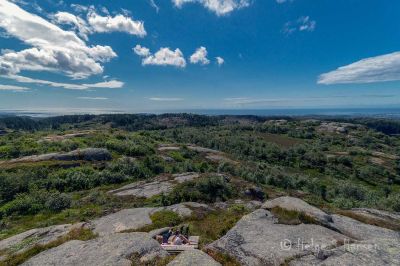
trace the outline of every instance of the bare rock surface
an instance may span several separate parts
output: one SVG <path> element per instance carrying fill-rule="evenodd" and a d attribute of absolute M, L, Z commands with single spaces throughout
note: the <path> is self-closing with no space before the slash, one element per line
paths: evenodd
<path fill-rule="evenodd" d="M 0 250 L 7 250 L 9 254 L 22 252 L 32 247 L 37 244 L 47 244 L 54 241 L 63 236 L 69 233 L 73 229 L 80 228 L 86 225 L 83 223 L 73 224 L 75 225 L 70 224 L 58 225 L 41 228 L 32 229 L 28 231 L 18 234 L 6 239 L 0 241 Z"/>
<path fill-rule="evenodd" d="M 211 149 L 198 146 L 194 145 L 187 145 L 187 148 L 190 150 L 201 153 L 222 153 L 219 151 Z"/>
<path fill-rule="evenodd" d="M 65 266 L 83 266 L 92 265 L 101 266 L 106 265 L 127 266 L 132 264 L 131 257 L 142 262 L 157 257 L 163 257 L 167 255 L 166 251 L 162 250 L 159 244 L 146 233 L 126 233 L 122 234 L 114 234 L 97 238 L 87 241 L 83 241 L 75 240 L 67 242 L 55 248 L 42 252 L 21 265 L 32 266 L 52 266 L 56 265 Z"/>
<path fill-rule="evenodd" d="M 349 265 L 365 265 L 369 266 L 386 265 L 400 265 L 400 242 L 395 239 L 378 238 L 354 243 L 346 243 L 342 246 L 331 250 L 318 252 L 314 255 L 310 255 L 291 261 L 288 265 L 295 266 L 322 265 L 326 266 Z"/>
<path fill-rule="evenodd" d="M 194 250 L 185 251 L 178 255 L 174 260 L 167 264 L 169 266 L 194 266 L 192 265 L 201 266 L 220 266 L 221 264 L 215 261 L 215 260 L 205 253 L 199 250 L 196 249 Z"/>
<path fill-rule="evenodd" d="M 195 179 L 200 177 L 200 174 L 195 172 L 190 172 L 186 173 L 176 174 L 173 175 L 174 181 L 178 182 L 176 183 L 181 183 L 194 180 Z"/>
<path fill-rule="evenodd" d="M 400 233 L 389 229 L 383 228 L 377 226 L 366 224 L 348 217 L 340 215 L 331 215 L 332 221 L 330 224 L 330 226 L 343 234 L 355 239 L 360 240 L 364 240 L 376 238 L 387 238 L 398 239 L 400 242 Z"/>
<path fill-rule="evenodd" d="M 80 149 L 76 150 L 66 153 L 52 153 L 40 155 L 36 155 L 28 156 L 16 159 L 14 159 L 4 162 L 11 163 L 24 163 L 30 162 L 53 161 L 51 160 L 60 161 L 76 161 L 80 160 L 87 161 L 107 161 L 112 159 L 111 155 L 107 149 L 95 148 L 88 148 L 86 149 Z"/>
<path fill-rule="evenodd" d="M 207 205 L 196 203 L 182 203 L 180 204 L 173 205 L 165 207 L 143 208 L 124 209 L 120 211 L 97 219 L 92 222 L 94 232 L 99 234 L 100 236 L 105 235 L 121 232 L 128 230 L 136 230 L 148 225 L 152 224 L 150 217 L 150 215 L 156 212 L 164 210 L 169 210 L 177 213 L 182 217 L 187 217 L 191 215 L 193 211 L 188 207 L 195 208 L 204 207 L 208 207 Z"/>
<path fill-rule="evenodd" d="M 179 183 L 190 181 L 200 177 L 199 173 L 190 172 L 186 173 L 176 174 L 172 175 L 172 179 L 167 179 L 161 176 L 156 178 L 151 182 L 138 181 L 127 185 L 115 190 L 110 191 L 108 192 L 117 196 L 132 196 L 145 198 L 149 198 L 163 193 L 167 194 L 172 191 L 175 186 Z"/>
<path fill-rule="evenodd" d="M 43 141 L 55 142 L 62 141 L 73 138 L 78 137 L 84 137 L 94 133 L 96 131 L 92 131 L 88 130 L 89 131 L 83 131 L 71 133 L 66 134 L 62 135 L 50 135 L 42 138 Z"/>
<path fill-rule="evenodd" d="M 281 224 L 277 224 L 277 219 L 268 211 L 263 209 L 259 209 L 244 217 L 224 236 L 207 247 L 222 252 L 227 253 L 235 258 L 243 265 L 280 265 L 290 258 L 310 254 L 318 248 L 332 248 L 343 242 L 347 237 L 341 234 L 321 226 L 313 224 L 287 225 Z"/>
<path fill-rule="evenodd" d="M 163 181 L 143 182 L 139 181 L 125 186 L 121 188 L 114 190 L 108 192 L 117 196 L 131 196 L 147 198 L 164 193 L 168 193 L 172 191 L 174 186 L 173 182 L 167 181 Z"/>
<path fill-rule="evenodd" d="M 400 213 L 383 211 L 384 210 L 379 210 L 367 208 L 355 208 L 350 211 L 363 217 L 375 219 L 383 221 L 390 223 L 394 223 L 400 225 Z"/>
<path fill-rule="evenodd" d="M 265 202 L 262 207 L 269 210 L 276 207 L 279 207 L 283 209 L 294 211 L 302 212 L 322 223 L 328 223 L 331 221 L 331 217 L 327 214 L 321 210 L 311 205 L 300 199 L 292 197 L 285 196 L 270 200 Z"/>

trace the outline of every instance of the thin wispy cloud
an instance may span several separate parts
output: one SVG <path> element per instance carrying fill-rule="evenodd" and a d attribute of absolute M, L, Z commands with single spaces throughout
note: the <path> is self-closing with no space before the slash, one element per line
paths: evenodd
<path fill-rule="evenodd" d="M 86 100 L 98 100 L 102 101 L 104 100 L 108 100 L 108 98 L 104 97 L 77 97 L 77 99 Z"/>
<path fill-rule="evenodd" d="M 156 11 L 156 13 L 158 13 L 160 9 L 158 5 L 156 4 L 156 0 L 149 0 L 149 2 L 152 8 L 153 7 Z"/>
<path fill-rule="evenodd" d="M 226 15 L 236 10 L 247 7 L 250 5 L 250 0 L 172 0 L 172 1 L 176 7 L 180 8 L 184 5 L 188 3 L 195 3 L 203 5 L 203 6 L 216 14 L 216 15 L 221 16 Z"/>
<path fill-rule="evenodd" d="M 318 79 L 318 83 L 327 85 L 334 84 L 370 83 L 392 81 L 400 80 L 400 52 L 394 52 L 394 53 L 363 59 L 354 63 L 340 67 L 333 71 L 320 75 Z"/>
<path fill-rule="evenodd" d="M 24 92 L 30 90 L 29 88 L 25 87 L 9 85 L 4 85 L 0 84 L 0 91 L 7 91 L 20 92 Z"/>
<path fill-rule="evenodd" d="M 17 75 L 8 75 L 6 76 L 0 76 L 1 77 L 14 80 L 20 83 L 24 83 L 42 85 L 73 90 L 85 90 L 95 88 L 106 88 L 111 89 L 122 88 L 124 85 L 124 83 L 120 81 L 115 80 L 107 81 L 96 83 L 85 83 L 81 84 L 65 83 L 56 82 L 38 79 L 35 79 L 23 76 Z"/>
<path fill-rule="evenodd" d="M 173 102 L 182 101 L 185 99 L 181 98 L 171 98 L 155 97 L 150 97 L 152 98 L 147 98 L 152 101 L 165 102 Z"/>
<path fill-rule="evenodd" d="M 282 31 L 287 35 L 294 34 L 292 33 L 299 32 L 311 32 L 315 30 L 317 24 L 315 20 L 313 20 L 308 16 L 301 16 L 303 17 L 299 17 L 296 21 L 290 21 L 285 24 Z"/>

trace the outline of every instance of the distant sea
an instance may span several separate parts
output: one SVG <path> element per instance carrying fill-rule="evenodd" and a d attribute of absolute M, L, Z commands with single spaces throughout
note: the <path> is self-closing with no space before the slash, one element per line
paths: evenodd
<path fill-rule="evenodd" d="M 40 111 L 18 110 L 0 110 L 0 116 L 19 116 L 42 117 L 48 117 L 64 115 L 83 114 L 98 114 L 135 113 L 148 114 L 155 113 L 153 114 L 172 113 L 189 113 L 207 115 L 244 115 L 267 116 L 339 116 L 362 117 L 400 118 L 400 108 L 320 108 L 315 108 L 311 109 L 193 109 L 171 110 L 162 110 L 142 112 L 135 112 L 111 110 L 99 110 L 93 111 L 81 110 L 83 111 L 75 110 L 72 112 L 65 112 L 59 111 L 55 112 L 51 111 Z"/>

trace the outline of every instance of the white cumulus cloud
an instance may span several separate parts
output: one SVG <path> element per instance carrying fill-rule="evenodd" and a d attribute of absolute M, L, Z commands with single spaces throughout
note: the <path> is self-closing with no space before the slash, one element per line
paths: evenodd
<path fill-rule="evenodd" d="M 87 16 L 88 23 L 91 27 L 94 32 L 102 33 L 115 32 L 124 32 L 142 37 L 146 36 L 146 31 L 144 27 L 144 21 L 137 21 L 133 20 L 129 17 L 120 14 L 113 17 L 109 15 L 105 16 L 98 15 L 92 8 Z"/>
<path fill-rule="evenodd" d="M 228 14 L 235 10 L 250 6 L 250 0 L 172 0 L 172 1 L 176 7 L 181 8 L 184 4 L 189 3 L 198 3 L 202 5 L 206 8 L 215 13 L 219 16 Z"/>
<path fill-rule="evenodd" d="M 172 50 L 169 48 L 162 48 L 153 55 L 148 48 L 138 45 L 132 50 L 137 54 L 142 57 L 142 65 L 147 65 L 170 66 L 174 66 L 182 68 L 186 67 L 186 61 L 183 54 L 179 48 Z"/>
<path fill-rule="evenodd" d="M 88 36 L 91 32 L 91 30 L 89 26 L 86 22 L 85 20 L 80 17 L 70 13 L 66 12 L 57 12 L 53 17 L 54 22 L 58 24 L 64 24 L 73 26 L 73 29 L 78 32 L 79 36 L 85 39 L 86 40 L 88 40 Z"/>
<path fill-rule="evenodd" d="M 225 62 L 225 60 L 221 57 L 217 56 L 219 57 L 216 57 L 217 64 L 220 66 L 224 64 Z"/>
<path fill-rule="evenodd" d="M 210 61 L 207 57 L 207 55 L 208 53 L 206 48 L 202 46 L 203 47 L 199 47 L 195 52 L 195 53 L 190 56 L 190 62 L 193 64 L 199 64 L 206 65 L 210 63 Z"/>
<path fill-rule="evenodd" d="M 5 53 L 0 56 L 0 74 L 3 75 L 17 74 L 22 71 L 26 70 L 33 71 L 49 71 L 62 73 L 73 78 L 86 78 L 92 75 L 100 74 L 104 71 L 101 63 L 106 62 L 117 56 L 110 46 L 89 46 L 73 32 L 69 31 L 65 31 L 39 16 L 29 13 L 13 3 L 5 0 L 0 0 L 0 28 L 4 29 L 6 33 L 22 41 L 27 45 L 32 47 L 16 52 L 11 52 Z"/>
<path fill-rule="evenodd" d="M 333 71 L 320 75 L 318 81 L 319 84 L 363 83 L 368 83 L 400 80 L 400 51 L 388 54 L 364 59 L 357 62 L 339 68 Z"/>
<path fill-rule="evenodd" d="M 150 50 L 148 48 L 144 47 L 143 47 L 140 45 L 136 45 L 133 49 L 134 52 L 138 55 L 142 57 L 146 57 L 150 55 Z"/>

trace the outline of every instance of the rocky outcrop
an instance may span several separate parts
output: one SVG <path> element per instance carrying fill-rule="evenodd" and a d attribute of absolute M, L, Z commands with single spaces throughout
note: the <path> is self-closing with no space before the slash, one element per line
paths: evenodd
<path fill-rule="evenodd" d="M 201 153 L 222 153 L 219 151 L 207 148 L 201 147 L 194 145 L 190 144 L 192 145 L 187 145 L 187 148 L 190 150 Z"/>
<path fill-rule="evenodd" d="M 347 237 L 339 233 L 318 225 L 312 224 L 289 225 L 277 224 L 277 219 L 268 211 L 263 209 L 259 209 L 244 217 L 224 236 L 207 247 L 221 252 L 226 253 L 236 258 L 242 265 L 279 265 L 293 257 L 304 256 L 313 252 L 319 248 L 332 248 L 344 242 Z"/>
<path fill-rule="evenodd" d="M 154 179 L 155 180 L 151 182 L 147 182 L 141 181 L 132 183 L 115 190 L 110 191 L 108 192 L 117 196 L 131 196 L 144 198 L 148 198 L 164 193 L 166 194 L 172 191 L 175 186 L 179 183 L 183 183 L 184 182 L 193 180 L 199 177 L 201 175 L 197 173 L 184 173 L 172 175 L 172 179 L 168 179 L 167 177 L 163 176 L 158 177 Z"/>
<path fill-rule="evenodd" d="M 284 196 L 286 197 L 281 197 L 265 202 L 262 207 L 265 209 L 270 210 L 276 207 L 280 207 L 280 208 L 292 211 L 296 211 L 301 212 L 313 218 L 319 222 L 325 224 L 327 224 L 332 221 L 331 217 L 327 214 L 319 209 L 315 207 L 310 205 L 302 200 L 297 198 Z"/>
<path fill-rule="evenodd" d="M 362 128 L 361 126 L 349 123 L 329 122 L 322 122 L 320 126 L 317 129 L 317 131 L 321 132 L 334 133 L 339 133 L 343 134 L 347 133 L 351 130 L 353 129 L 357 129 Z"/>
<path fill-rule="evenodd" d="M 105 265 L 127 266 L 132 264 L 131 258 L 137 263 L 147 261 L 157 257 L 164 257 L 168 253 L 162 249 L 157 241 L 153 239 L 146 233 L 124 233 L 122 234 L 114 234 L 97 238 L 89 241 L 80 241 L 76 240 L 67 242 L 55 248 L 43 252 L 30 259 L 22 265 L 29 266 L 49 266 L 58 265 L 63 266 L 82 265 L 93 265 L 100 266 Z"/>
<path fill-rule="evenodd" d="M 85 227 L 86 225 L 85 223 L 58 225 L 42 228 L 32 229 L 28 231 L 18 234 L 6 239 L 0 241 L 0 251 L 7 251 L 8 254 L 19 253 L 24 251 L 32 247 L 37 244 L 45 245 L 56 240 L 60 237 L 64 236 L 74 229 Z"/>
<path fill-rule="evenodd" d="M 358 219 L 368 221 L 374 224 L 381 225 L 382 225 L 390 229 L 398 230 L 399 232 L 400 228 L 400 213 L 393 213 L 385 211 L 373 209 L 365 208 L 356 208 L 349 211 L 349 213 L 353 216 L 357 217 Z"/>
<path fill-rule="evenodd" d="M 117 196 L 131 196 L 143 198 L 147 198 L 164 193 L 168 193 L 172 191 L 174 186 L 173 182 L 167 181 L 163 181 L 143 182 L 139 181 L 139 182 L 132 183 L 115 190 L 110 191 L 108 192 Z"/>
<path fill-rule="evenodd" d="M 107 235 L 128 230 L 136 230 L 148 225 L 152 224 L 150 217 L 150 215 L 156 212 L 164 210 L 169 210 L 177 213 L 182 217 L 187 217 L 191 215 L 193 211 L 189 208 L 201 208 L 199 207 L 207 208 L 208 206 L 203 204 L 195 203 L 182 203 L 180 204 L 173 205 L 166 207 L 144 208 L 125 209 L 120 211 L 97 219 L 92 222 L 94 232 L 99 234 L 100 236 Z"/>
<path fill-rule="evenodd" d="M 39 155 L 28 156 L 16 159 L 14 159 L 4 162 L 11 163 L 24 163 L 30 162 L 53 161 L 77 161 L 81 160 L 86 161 L 107 161 L 112 159 L 111 154 L 106 149 L 92 148 L 88 148 L 86 149 L 80 149 L 66 153 L 54 153 Z"/>
<path fill-rule="evenodd" d="M 67 139 L 69 139 L 77 137 L 84 137 L 94 133 L 96 131 L 82 131 L 80 132 L 76 132 L 63 135 L 50 135 L 42 138 L 42 141 L 56 142 L 63 141 Z"/>
<path fill-rule="evenodd" d="M 187 172 L 189 173 L 174 174 L 173 176 L 173 180 L 178 183 L 182 183 L 187 181 L 191 181 L 200 177 L 200 174 L 195 172 Z"/>
<path fill-rule="evenodd" d="M 202 266 L 220 266 L 221 264 L 215 261 L 215 260 L 205 253 L 199 250 L 191 250 L 189 251 L 185 251 L 177 256 L 174 260 L 167 264 L 169 266 L 191 266 L 195 265 Z"/>
<path fill-rule="evenodd" d="M 282 197 L 263 203 L 263 208 L 255 211 L 241 219 L 225 236 L 209 245 L 208 248 L 229 254 L 235 258 L 243 265 L 279 265 L 283 263 L 293 265 L 399 265 L 400 253 L 400 237 L 399 232 L 369 224 L 364 223 L 346 216 L 334 214 L 328 214 L 317 208 L 297 198 L 289 197 Z M 301 212 L 313 218 L 316 224 L 301 224 L 295 225 L 281 224 L 279 219 L 270 210 L 277 207 L 287 210 Z M 366 213 L 372 217 L 393 220 L 397 219 L 397 214 L 368 209 L 354 209 L 360 213 Z"/>
<path fill-rule="evenodd" d="M 373 225 L 365 224 L 361 222 L 345 216 L 339 215 L 331 215 L 332 221 L 329 225 L 336 230 L 352 238 L 359 240 L 364 240 L 376 238 L 387 238 L 398 239 L 400 242 L 400 233 L 395 231 Z"/>
<path fill-rule="evenodd" d="M 378 238 L 354 243 L 346 243 L 342 246 L 331 250 L 325 250 L 318 252 L 314 255 L 310 255 L 297 259 L 292 260 L 288 265 L 295 266 L 322 265 L 326 266 L 349 265 L 368 265 L 372 266 L 381 265 L 400 265 L 400 242 L 395 239 Z"/>

